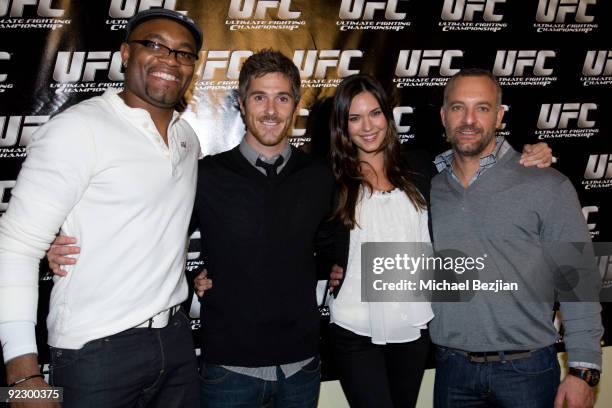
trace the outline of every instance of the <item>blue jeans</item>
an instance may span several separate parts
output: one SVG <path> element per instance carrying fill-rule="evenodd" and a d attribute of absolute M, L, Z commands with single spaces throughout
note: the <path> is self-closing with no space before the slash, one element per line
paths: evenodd
<path fill-rule="evenodd" d="M 456 407 L 492 407 L 549 408 L 553 406 L 556 393 L 560 380 L 560 370 L 554 345 L 533 351 L 531 356 L 526 358 L 507 361 L 479 363 L 470 362 L 466 356 L 448 348 L 437 347 L 436 354 L 437 361 L 434 394 L 435 408 Z"/>
<path fill-rule="evenodd" d="M 159 329 L 135 328 L 114 335 L 89 342 L 79 350 L 51 348 L 50 383 L 55 386 L 64 387 L 64 408 L 111 408 L 120 407 L 199 408 L 199 401 L 197 367 L 189 318 L 181 310 L 170 319 L 167 327 Z"/>
<path fill-rule="evenodd" d="M 277 368 L 277 381 L 268 381 L 230 371 L 219 365 L 204 363 L 201 370 L 201 394 L 202 408 L 258 408 L 262 407 L 271 408 L 317 408 L 320 383 L 320 359 L 316 357 L 299 371 L 286 379 L 281 370 Z"/>

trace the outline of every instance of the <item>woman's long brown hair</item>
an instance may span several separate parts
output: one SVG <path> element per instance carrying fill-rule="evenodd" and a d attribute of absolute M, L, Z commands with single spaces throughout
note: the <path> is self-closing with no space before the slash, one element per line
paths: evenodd
<path fill-rule="evenodd" d="M 346 227 L 353 229 L 356 224 L 356 209 L 361 187 L 366 186 L 372 194 L 374 188 L 359 170 L 362 163 L 358 157 L 358 151 L 348 133 L 348 122 L 350 105 L 354 97 L 363 92 L 369 92 L 376 98 L 387 121 L 387 131 L 384 139 L 379 149 L 383 154 L 385 174 L 393 186 L 404 191 L 417 210 L 426 208 L 425 200 L 408 177 L 410 172 L 402 163 L 400 156 L 400 146 L 392 113 L 386 94 L 381 84 L 373 77 L 367 74 L 357 74 L 345 78 L 336 90 L 330 122 L 331 134 L 331 147 L 330 151 L 332 166 L 338 189 L 338 202 L 334 215 L 339 217 Z"/>

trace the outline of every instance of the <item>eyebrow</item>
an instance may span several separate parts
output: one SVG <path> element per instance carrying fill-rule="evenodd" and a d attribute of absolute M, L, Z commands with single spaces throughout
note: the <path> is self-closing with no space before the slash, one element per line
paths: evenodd
<path fill-rule="evenodd" d="M 284 91 L 276 93 L 266 92 L 262 90 L 254 90 L 250 92 L 249 92 L 248 96 L 257 95 L 265 95 L 284 96 L 288 96 L 292 98 L 293 98 L 293 94 L 289 92 Z"/>
<path fill-rule="evenodd" d="M 495 105 L 487 101 L 480 101 L 475 103 L 475 105 L 482 106 L 480 105 L 493 106 Z M 450 106 L 459 104 L 460 105 L 466 105 L 466 103 L 462 101 L 451 101 L 446 105 Z"/>
<path fill-rule="evenodd" d="M 146 34 L 145 38 L 151 40 L 157 40 L 164 43 L 164 45 L 168 46 L 170 48 L 167 44 L 169 43 L 168 39 L 161 35 L 155 33 L 151 33 L 147 35 Z M 183 42 L 179 44 L 179 48 L 176 48 L 176 49 L 180 50 L 180 48 L 188 48 L 190 52 L 196 53 L 194 48 L 191 43 L 185 42 Z"/>
<path fill-rule="evenodd" d="M 377 110 L 381 110 L 383 109 L 379 106 L 375 108 L 367 112 L 367 113 L 371 113 L 377 111 Z M 361 114 L 357 113 L 350 113 L 349 111 L 349 117 L 352 116 L 361 116 Z"/>

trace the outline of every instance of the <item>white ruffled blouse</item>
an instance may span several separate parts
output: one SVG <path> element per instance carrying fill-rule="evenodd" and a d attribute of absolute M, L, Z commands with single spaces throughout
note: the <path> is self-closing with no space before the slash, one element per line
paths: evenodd
<path fill-rule="evenodd" d="M 395 189 L 390 192 L 362 192 L 361 197 L 356 209 L 356 220 L 358 225 L 350 232 L 350 242 L 348 262 L 344 282 L 337 298 L 330 300 L 330 321 L 359 335 L 370 337 L 374 344 L 396 343 L 414 341 L 420 337 L 420 332 L 434 316 L 430 303 L 426 302 L 361 302 L 361 244 L 367 242 L 430 242 L 428 227 L 428 216 L 426 210 L 417 210 L 403 191 Z"/>

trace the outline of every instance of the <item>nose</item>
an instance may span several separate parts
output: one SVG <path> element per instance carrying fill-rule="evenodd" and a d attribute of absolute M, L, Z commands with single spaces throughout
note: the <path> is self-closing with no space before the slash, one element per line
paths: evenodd
<path fill-rule="evenodd" d="M 464 121 L 467 124 L 472 124 L 476 122 L 476 114 L 475 109 L 469 108 L 465 110 Z"/>
<path fill-rule="evenodd" d="M 362 123 L 362 129 L 367 132 L 371 130 L 372 128 L 372 122 L 368 115 L 364 115 L 364 117 Z"/>
<path fill-rule="evenodd" d="M 163 55 L 159 55 L 157 59 L 162 60 L 166 63 L 170 65 L 179 65 L 178 61 L 177 60 L 177 56 L 176 52 L 171 50 L 168 54 Z"/>
<path fill-rule="evenodd" d="M 271 115 L 275 114 L 276 112 L 276 102 L 274 98 L 266 98 L 265 109 L 266 114 Z"/>

